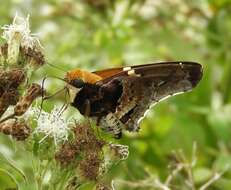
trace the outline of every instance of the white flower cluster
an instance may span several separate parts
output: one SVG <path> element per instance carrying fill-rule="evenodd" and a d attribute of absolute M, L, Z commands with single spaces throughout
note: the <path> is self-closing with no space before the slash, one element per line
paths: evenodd
<path fill-rule="evenodd" d="M 28 14 L 27 18 L 19 17 L 16 13 L 16 16 L 15 16 L 12 24 L 8 25 L 4 25 L 4 26 L 0 28 L 4 30 L 2 37 L 9 43 L 14 39 L 17 38 L 21 46 L 29 48 L 40 47 L 41 47 L 41 45 L 38 38 L 37 39 L 36 35 L 31 33 L 29 22 L 29 16 Z"/>
<path fill-rule="evenodd" d="M 41 142 L 47 138 L 49 137 L 53 138 L 56 145 L 60 142 L 68 139 L 68 135 L 69 127 L 71 123 L 64 118 L 60 113 L 60 108 L 56 107 L 54 107 L 52 111 L 49 113 L 44 111 L 37 108 L 32 108 L 31 113 L 36 119 L 34 120 L 37 122 L 37 126 L 34 132 L 37 133 L 42 133 L 46 135 L 39 141 Z"/>

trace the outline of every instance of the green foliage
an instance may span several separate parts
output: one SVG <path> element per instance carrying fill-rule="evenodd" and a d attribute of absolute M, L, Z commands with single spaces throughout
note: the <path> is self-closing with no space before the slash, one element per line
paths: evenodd
<path fill-rule="evenodd" d="M 215 172 L 225 172 L 221 179 L 212 184 L 208 189 L 215 190 L 229 190 L 231 186 L 231 172 L 228 168 L 231 164 L 231 31 L 231 0 L 217 1 L 213 0 L 201 1 L 173 0 L 145 1 L 97 0 L 77 1 L 71 0 L 57 1 L 53 0 L 29 1 L 1 1 L 0 12 L 1 17 L 0 25 L 11 23 L 16 11 L 25 16 L 30 13 L 30 22 L 33 32 L 37 33 L 44 48 L 44 52 L 48 62 L 63 70 L 59 70 L 49 65 L 45 65 L 34 73 L 32 80 L 41 80 L 41 76 L 53 76 L 64 77 L 66 71 L 76 68 L 86 69 L 92 71 L 105 68 L 125 65 L 144 64 L 150 62 L 170 60 L 190 60 L 200 62 L 204 68 L 204 75 L 202 81 L 194 91 L 168 99 L 154 107 L 142 122 L 141 131 L 137 134 L 126 133 L 120 142 L 129 146 L 129 158 L 122 164 L 112 168 L 104 180 L 109 183 L 111 179 L 115 179 L 115 189 L 134 189 L 127 183 L 120 183 L 118 179 L 136 182 L 144 180 L 150 176 L 156 176 L 163 181 L 169 174 L 168 164 L 173 160 L 170 155 L 173 150 L 182 149 L 187 159 L 191 159 L 193 143 L 197 141 L 197 164 L 193 170 L 194 182 L 196 187 L 203 185 L 212 177 Z M 57 171 L 57 177 L 54 177 L 52 184 L 65 180 L 72 171 L 66 171 L 58 170 L 52 157 L 55 151 L 55 147 L 40 145 L 38 141 L 31 144 L 29 139 L 26 146 L 21 143 L 15 142 L 1 133 L 0 138 L 0 189 L 13 188 L 19 186 L 22 190 L 39 188 L 36 179 L 42 183 L 43 177 L 48 178 L 50 170 Z M 52 80 L 52 84 L 47 87 L 50 92 L 56 91 L 64 86 L 59 80 Z M 183 177 L 178 175 L 176 182 L 177 189 L 190 189 L 184 182 Z M 56 99 L 44 104 L 44 108 L 48 110 L 55 104 L 61 104 L 64 100 Z M 85 185 L 80 189 L 91 189 L 93 184 Z M 70 114 L 79 114 L 73 108 L 69 108 Z M 153 187 L 139 187 L 135 189 L 156 189 Z M 62 189 L 62 183 L 52 189 Z M 44 184 L 44 189 L 48 189 L 49 184 Z M 45 156 L 44 162 L 41 162 L 41 156 Z"/>

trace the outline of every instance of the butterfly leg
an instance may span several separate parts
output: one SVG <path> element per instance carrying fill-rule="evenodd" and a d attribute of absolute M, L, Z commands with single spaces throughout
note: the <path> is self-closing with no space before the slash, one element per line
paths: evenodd
<path fill-rule="evenodd" d="M 89 100 L 87 98 L 84 103 L 84 116 L 89 116 L 91 111 L 91 105 Z"/>

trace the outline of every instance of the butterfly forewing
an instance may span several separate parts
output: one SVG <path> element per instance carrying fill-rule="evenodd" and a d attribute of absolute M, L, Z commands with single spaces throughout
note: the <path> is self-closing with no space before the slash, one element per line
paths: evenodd
<path fill-rule="evenodd" d="M 132 66 L 116 68 L 109 69 L 98 71 L 93 72 L 103 78 L 101 82 L 105 83 L 111 80 L 116 77 L 120 77 L 125 76 L 123 77 L 129 76 L 129 73 L 133 74 L 132 73 L 131 71 L 135 71 L 135 74 L 140 75 L 144 77 L 151 75 L 154 76 L 154 75 L 158 77 L 171 75 L 170 74 L 170 73 L 176 71 L 177 69 L 181 69 L 181 71 L 187 70 L 189 72 L 190 70 L 190 72 L 195 79 L 199 80 L 194 82 L 197 83 L 200 79 L 202 75 L 202 67 L 200 64 L 193 62 L 160 62 L 162 63 L 157 63 L 141 65 Z"/>

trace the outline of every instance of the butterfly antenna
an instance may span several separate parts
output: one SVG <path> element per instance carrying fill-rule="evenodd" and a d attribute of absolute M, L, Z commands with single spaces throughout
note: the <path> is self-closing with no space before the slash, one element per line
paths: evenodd
<path fill-rule="evenodd" d="M 45 94 L 45 90 L 42 91 L 42 100 L 40 106 L 39 116 L 38 117 L 41 115 L 43 105 L 44 101 L 53 97 L 61 93 L 65 90 L 66 90 L 67 92 L 66 87 L 63 88 L 57 91 L 53 94 L 46 96 Z M 64 79 L 57 77 L 49 76 L 49 77 L 47 76 L 43 78 L 42 83 L 42 89 L 44 89 L 46 79 L 51 78 L 55 78 L 60 80 L 65 81 Z"/>
<path fill-rule="evenodd" d="M 65 92 L 65 102 L 61 108 L 60 107 L 59 115 L 61 115 L 65 112 L 63 111 L 66 111 L 67 107 L 68 109 L 69 104 L 67 100 L 67 95 L 69 94 L 67 89 L 65 88 L 67 87 L 64 87 L 66 91 Z"/>
<path fill-rule="evenodd" d="M 65 90 L 66 90 L 66 87 L 65 87 L 61 89 L 55 92 L 55 93 L 48 96 L 44 96 L 43 99 L 44 100 L 50 99 L 51 98 L 61 93 Z"/>
<path fill-rule="evenodd" d="M 48 77 L 44 77 L 42 81 L 42 98 L 40 106 L 39 114 L 38 115 L 38 119 L 40 116 L 42 111 L 43 103 L 45 99 L 45 92 L 44 87 L 45 81 L 47 78 Z"/>
<path fill-rule="evenodd" d="M 48 62 L 46 62 L 46 64 L 54 68 L 56 68 L 56 69 L 66 73 L 67 71 L 64 70 L 64 69 L 52 64 Z"/>

